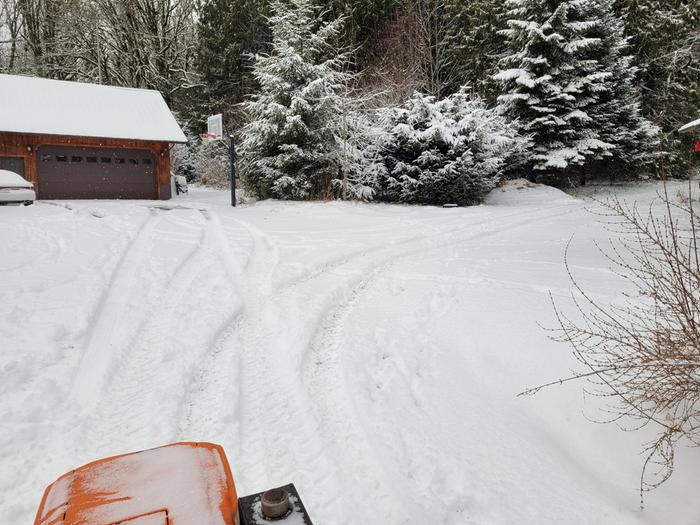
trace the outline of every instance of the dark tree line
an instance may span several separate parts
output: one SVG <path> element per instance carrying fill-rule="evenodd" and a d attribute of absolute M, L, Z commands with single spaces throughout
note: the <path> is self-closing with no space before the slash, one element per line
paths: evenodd
<path fill-rule="evenodd" d="M 501 1 L 493 0 L 312 0 L 321 19 L 343 21 L 333 49 L 351 54 L 344 67 L 353 74 L 351 89 L 367 109 L 404 104 L 416 91 L 440 99 L 465 90 L 494 107 L 505 97 L 531 90 L 536 99 L 529 107 L 510 103 L 507 111 L 515 120 L 537 119 L 537 97 L 550 91 L 551 86 L 529 87 L 522 85 L 523 77 L 504 78 L 504 70 L 527 69 L 522 61 L 540 57 L 557 67 L 568 68 L 598 60 L 606 70 L 617 68 L 618 80 L 604 88 L 611 90 L 607 109 L 593 111 L 596 124 L 572 121 L 569 133 L 582 143 L 588 138 L 589 149 L 563 168 L 552 165 L 554 175 L 563 170 L 590 173 L 624 172 L 642 157 L 653 164 L 663 161 L 683 173 L 688 146 L 669 133 L 682 123 L 698 116 L 700 105 L 700 3 L 694 0 L 588 0 L 585 8 L 561 7 L 571 3 L 549 0 Z M 253 70 L 256 55 L 271 51 L 271 0 L 4 0 L 0 6 L 0 72 L 158 89 L 194 134 L 202 131 L 205 116 L 223 111 L 231 128 L 239 131 L 248 119 L 240 104 L 261 90 Z M 596 18 L 598 30 L 582 31 L 581 38 L 601 38 L 599 47 L 573 52 L 570 19 Z M 516 34 L 520 22 L 538 24 L 549 29 L 558 24 L 562 45 L 527 40 L 533 35 Z M 638 155 L 614 155 L 616 162 L 606 163 L 605 144 L 618 144 L 627 141 L 626 152 L 638 145 Z M 638 128 L 641 117 L 660 129 L 654 146 Z M 586 112 L 585 92 L 579 100 L 569 101 L 569 120 L 575 109 Z M 551 97 L 552 120 L 567 108 Z M 625 108 L 611 117 L 616 101 L 625 100 Z M 538 137 L 537 121 L 534 128 L 523 126 L 522 131 Z M 599 97 L 589 101 L 590 108 L 607 102 Z M 560 149 L 565 158 L 569 143 L 563 143 Z"/>

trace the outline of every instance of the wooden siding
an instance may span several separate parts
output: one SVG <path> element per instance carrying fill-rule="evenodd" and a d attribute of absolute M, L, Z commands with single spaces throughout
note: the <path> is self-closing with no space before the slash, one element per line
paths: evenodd
<path fill-rule="evenodd" d="M 153 142 L 137 140 L 105 139 L 100 138 L 65 136 L 26 134 L 0 132 L 0 156 L 19 157 L 24 158 L 25 178 L 34 184 L 37 191 L 37 199 L 41 198 L 38 186 L 37 169 L 37 148 L 42 145 L 69 146 L 123 148 L 148 150 L 153 152 L 155 158 L 156 178 L 157 183 L 156 194 L 159 199 L 170 199 L 170 169 L 169 142 Z"/>

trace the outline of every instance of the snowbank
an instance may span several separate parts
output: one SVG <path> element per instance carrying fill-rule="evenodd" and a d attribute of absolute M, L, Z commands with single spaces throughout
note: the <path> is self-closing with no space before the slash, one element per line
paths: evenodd
<path fill-rule="evenodd" d="M 562 191 L 553 187 L 540 184 L 533 183 L 525 179 L 518 179 L 509 181 L 493 190 L 485 199 L 485 203 L 490 205 L 509 206 L 538 205 L 542 205 L 558 203 L 570 203 L 576 201 L 576 199 Z"/>

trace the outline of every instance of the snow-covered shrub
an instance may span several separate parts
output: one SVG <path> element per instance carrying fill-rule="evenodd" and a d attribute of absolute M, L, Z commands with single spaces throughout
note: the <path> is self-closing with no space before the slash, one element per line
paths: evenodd
<path fill-rule="evenodd" d="M 195 179 L 195 172 L 198 153 L 201 142 L 197 134 L 193 132 L 190 126 L 176 114 L 173 114 L 184 133 L 188 141 L 186 144 L 174 144 L 170 151 L 171 169 L 177 175 L 185 176 L 188 181 Z"/>
<path fill-rule="evenodd" d="M 416 92 L 403 106 L 379 109 L 379 125 L 369 152 L 376 159 L 367 166 L 364 177 L 366 185 L 376 187 L 378 200 L 432 204 L 454 203 L 464 205 L 479 203 L 488 192 L 496 186 L 510 158 L 525 149 L 527 141 L 518 135 L 513 124 L 493 110 L 488 108 L 481 99 L 463 90 L 440 100 Z"/>
<path fill-rule="evenodd" d="M 197 148 L 189 144 L 177 144 L 173 145 L 170 151 L 171 169 L 177 175 L 181 175 L 186 177 L 188 181 L 193 180 L 195 176 L 195 167 L 197 155 Z"/>
<path fill-rule="evenodd" d="M 222 140 L 210 140 L 202 143 L 197 152 L 195 163 L 195 180 L 205 185 L 222 188 L 230 186 L 230 165 L 228 145 Z"/>
<path fill-rule="evenodd" d="M 273 36 L 270 54 L 256 56 L 253 72 L 261 91 L 243 104 L 251 121 L 244 127 L 240 153 L 241 168 L 246 185 L 251 192 L 262 198 L 303 199 L 330 196 L 332 181 L 338 178 L 339 162 L 338 142 L 343 133 L 343 96 L 349 76 L 345 71 L 348 55 L 337 50 L 335 44 L 341 33 L 342 20 L 324 21 L 317 7 L 309 0 L 292 0 L 284 2 L 278 0 L 272 3 L 272 14 L 269 21 Z"/>
<path fill-rule="evenodd" d="M 339 168 L 337 178 L 332 181 L 333 196 L 344 199 L 369 201 L 373 199 L 378 188 L 376 173 L 372 170 L 376 165 L 376 150 L 371 147 L 376 131 L 372 126 L 369 113 L 362 110 L 362 100 L 346 97 L 348 104 L 340 118 L 342 122 L 336 137 L 335 160 Z"/>

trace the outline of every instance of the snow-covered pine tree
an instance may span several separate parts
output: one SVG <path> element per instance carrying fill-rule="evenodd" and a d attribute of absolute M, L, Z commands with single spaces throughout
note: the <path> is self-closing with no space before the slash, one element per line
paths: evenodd
<path fill-rule="evenodd" d="M 633 72 L 623 51 L 625 44 L 620 25 L 612 18 L 611 3 L 607 0 L 508 0 L 508 29 L 502 30 L 508 41 L 509 52 L 502 60 L 502 70 L 494 77 L 503 83 L 504 93 L 498 98 L 508 115 L 517 119 L 521 132 L 530 135 L 533 141 L 531 167 L 535 173 L 559 184 L 568 184 L 582 175 L 585 167 L 596 161 L 613 161 L 632 167 L 648 149 L 649 159 L 653 158 L 655 128 L 640 116 L 636 90 L 632 82 Z"/>
<path fill-rule="evenodd" d="M 635 81 L 637 70 L 633 65 L 633 56 L 629 54 L 627 40 L 624 35 L 624 23 L 613 11 L 613 0 L 596 0 L 592 2 L 592 13 L 596 22 L 586 34 L 584 38 L 599 39 L 599 42 L 583 49 L 584 57 L 598 62 L 598 69 L 601 75 L 607 75 L 604 87 L 597 94 L 597 101 L 587 111 L 599 133 L 602 140 L 614 146 L 611 157 L 606 158 L 602 165 L 594 167 L 609 177 L 632 176 L 651 169 L 658 157 L 659 149 L 659 129 L 642 116 L 639 90 Z"/>
<path fill-rule="evenodd" d="M 447 13 L 450 23 L 447 39 L 450 45 L 448 51 L 451 66 L 454 70 L 454 78 L 461 84 L 467 83 L 481 96 L 490 102 L 495 100 L 499 85 L 492 78 L 498 64 L 498 58 L 503 51 L 504 41 L 498 30 L 502 28 L 505 9 L 503 2 L 491 0 L 453 0 L 447 3 Z"/>
<path fill-rule="evenodd" d="M 262 198 L 303 199 L 323 197 L 329 195 L 343 159 L 339 139 L 344 133 L 342 114 L 345 106 L 343 98 L 349 78 L 346 67 L 348 59 L 347 53 L 337 50 L 336 43 L 342 29 L 342 19 L 324 21 L 318 8 L 309 0 L 277 0 L 272 3 L 272 14 L 269 21 L 273 37 L 271 53 L 256 56 L 253 72 L 261 90 L 244 104 L 251 121 L 243 129 L 240 157 L 245 182 L 251 192 Z"/>
<path fill-rule="evenodd" d="M 581 63 L 573 47 L 587 45 L 578 38 L 586 26 L 586 20 L 580 19 L 581 10 L 576 8 L 580 1 L 574 0 L 560 2 L 549 0 L 508 0 L 508 28 L 502 31 L 508 42 L 509 53 L 502 59 L 503 69 L 493 77 L 502 82 L 504 92 L 499 98 L 508 115 L 518 119 L 521 132 L 531 135 L 533 142 L 532 169 L 546 175 L 570 174 L 590 157 L 602 158 L 613 146 L 600 140 L 585 109 L 595 102 L 595 92 L 604 80 L 595 74 L 597 64 Z"/>
<path fill-rule="evenodd" d="M 266 51 L 266 43 L 271 39 L 266 17 L 269 13 L 269 0 L 199 0 L 197 7 L 196 27 L 197 31 L 196 46 L 194 50 L 195 64 L 202 85 L 201 89 L 193 90 L 188 101 L 188 117 L 191 122 L 204 123 L 208 115 L 223 112 L 227 122 L 237 123 L 237 114 L 229 109 L 233 104 L 241 102 L 247 94 L 253 91 L 255 84 L 251 71 L 252 59 L 255 53 Z"/>
<path fill-rule="evenodd" d="M 643 103 L 644 113 L 667 132 L 673 131 L 696 114 L 700 105 L 700 26 L 700 3 L 696 0 L 679 0 L 672 2 L 665 0 L 620 0 L 618 4 L 618 11 L 624 21 L 626 33 L 630 38 L 630 47 L 633 53 L 635 66 L 640 69 L 639 77 L 645 88 Z"/>
<path fill-rule="evenodd" d="M 376 196 L 378 200 L 431 204 L 455 203 L 462 205 L 477 204 L 495 186 L 510 158 L 524 149 L 526 141 L 519 136 L 514 126 L 494 110 L 487 108 L 481 99 L 462 90 L 441 100 L 417 93 L 402 106 L 385 108 L 379 111 L 380 132 L 370 150 L 374 152 L 375 161 L 367 168 L 366 185 L 374 184 L 377 188 Z"/>
<path fill-rule="evenodd" d="M 642 113 L 663 130 L 663 148 L 668 154 L 667 173 L 673 176 L 687 176 L 691 136 L 675 136 L 670 133 L 678 127 L 700 115 L 700 21 L 700 3 L 696 0 L 680 0 L 672 2 L 665 0 L 622 0 L 617 3 L 617 12 L 624 21 L 625 30 L 630 39 L 630 50 L 634 56 L 634 65 L 639 69 L 638 84 L 645 87 L 642 101 Z"/>

